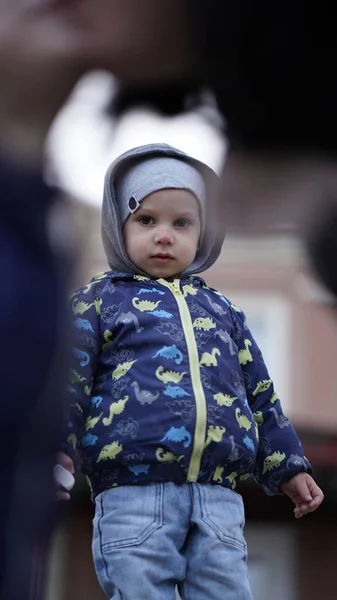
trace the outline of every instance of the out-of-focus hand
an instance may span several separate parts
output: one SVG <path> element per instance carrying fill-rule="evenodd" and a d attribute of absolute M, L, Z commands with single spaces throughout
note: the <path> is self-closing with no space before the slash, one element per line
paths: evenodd
<path fill-rule="evenodd" d="M 57 455 L 57 463 L 61 465 L 66 469 L 72 474 L 74 474 L 75 469 L 73 460 L 66 454 L 65 453 L 60 451 Z M 56 499 L 59 500 L 70 500 L 70 493 L 62 489 L 56 483 Z"/>
<path fill-rule="evenodd" d="M 294 502 L 295 506 L 294 513 L 296 518 L 300 518 L 306 514 L 312 512 L 318 508 L 324 499 L 324 495 L 321 489 L 317 485 L 313 478 L 309 474 L 302 472 L 296 475 L 286 483 L 282 484 L 281 488 L 286 495 Z"/>

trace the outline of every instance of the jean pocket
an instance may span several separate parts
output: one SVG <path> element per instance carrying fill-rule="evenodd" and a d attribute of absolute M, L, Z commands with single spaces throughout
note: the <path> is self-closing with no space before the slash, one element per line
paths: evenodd
<path fill-rule="evenodd" d="M 98 496 L 96 500 L 96 513 L 94 521 L 94 535 L 100 536 L 100 544 L 102 553 L 114 548 L 119 548 L 140 545 L 156 530 L 163 525 L 163 498 L 162 483 L 141 486 L 123 486 L 107 490 Z"/>
<path fill-rule="evenodd" d="M 245 518 L 243 501 L 241 496 L 232 490 L 219 486 L 205 486 L 199 485 L 199 492 L 201 513 L 202 519 L 207 526 L 211 528 L 221 541 L 232 546 L 236 546 L 245 551 L 247 547 L 244 535 Z"/>

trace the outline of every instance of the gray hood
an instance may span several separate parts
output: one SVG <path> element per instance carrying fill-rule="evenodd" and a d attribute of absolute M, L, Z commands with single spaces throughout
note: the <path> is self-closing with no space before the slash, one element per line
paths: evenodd
<path fill-rule="evenodd" d="M 186 276 L 205 271 L 213 265 L 220 253 L 225 233 L 219 221 L 218 210 L 219 195 L 218 190 L 218 177 L 213 170 L 201 162 L 166 144 L 151 144 L 132 149 L 119 156 L 108 168 L 105 178 L 102 211 L 102 235 L 103 245 L 110 268 L 115 271 L 128 272 L 143 275 L 148 275 L 132 263 L 126 253 L 122 237 L 122 229 L 121 220 L 115 194 L 115 188 L 116 182 L 123 173 L 139 160 L 165 156 L 177 158 L 191 165 L 199 171 L 204 178 L 207 198 L 206 221 L 200 246 L 193 263 L 181 275 Z"/>

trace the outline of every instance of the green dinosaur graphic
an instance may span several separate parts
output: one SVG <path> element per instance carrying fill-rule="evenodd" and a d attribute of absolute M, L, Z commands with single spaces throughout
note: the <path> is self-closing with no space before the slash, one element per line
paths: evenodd
<path fill-rule="evenodd" d="M 249 431 L 252 425 L 252 423 L 245 415 L 241 414 L 240 408 L 236 408 L 235 411 L 235 413 L 236 419 L 240 427 L 240 428 L 244 428 L 247 431 Z"/>
<path fill-rule="evenodd" d="M 116 368 L 112 373 L 112 378 L 113 380 L 117 380 L 124 376 L 130 369 L 137 359 L 136 360 L 125 362 L 121 364 L 118 364 Z"/>
<path fill-rule="evenodd" d="M 70 376 L 70 381 L 72 384 L 75 383 L 81 383 L 85 381 L 86 379 L 85 377 L 81 377 L 77 371 L 73 370 L 72 369 Z"/>
<path fill-rule="evenodd" d="M 229 395 L 221 393 L 216 393 L 218 394 L 213 395 L 213 398 L 218 402 L 216 403 L 220 406 L 225 406 L 229 407 L 232 406 L 233 402 L 239 398 L 237 397 L 232 397 Z"/>
<path fill-rule="evenodd" d="M 275 468 L 280 466 L 280 464 L 286 457 L 285 453 L 281 453 L 280 451 L 277 451 L 272 454 L 268 456 L 265 458 L 264 463 L 263 474 L 267 471 L 269 471 Z"/>
<path fill-rule="evenodd" d="M 115 441 L 110 444 L 104 446 L 101 451 L 97 459 L 97 462 L 103 461 L 116 458 L 117 455 L 123 450 L 123 446 L 116 441 Z"/>
<path fill-rule="evenodd" d="M 271 385 L 272 384 L 272 380 L 271 379 L 267 380 L 259 381 L 254 391 L 253 392 L 253 396 L 255 396 L 260 393 L 267 391 Z"/>
<path fill-rule="evenodd" d="M 203 317 L 199 317 L 195 319 L 193 323 L 193 327 L 198 330 L 201 330 L 208 331 L 214 328 L 216 328 L 216 325 L 210 317 L 202 318 Z"/>
<path fill-rule="evenodd" d="M 252 342 L 248 339 L 244 339 L 244 344 L 245 348 L 240 350 L 238 354 L 239 358 L 240 365 L 245 365 L 249 362 L 253 362 L 253 358 L 249 348 L 252 344 Z"/>
<path fill-rule="evenodd" d="M 220 443 L 222 440 L 223 436 L 226 431 L 226 428 L 222 426 L 209 426 L 208 428 L 206 441 L 205 444 L 205 448 L 212 442 Z"/>
<path fill-rule="evenodd" d="M 112 343 L 113 336 L 113 333 L 109 330 L 105 330 L 103 333 L 103 337 L 105 341 L 101 348 L 103 353 L 103 351 Z"/>
<path fill-rule="evenodd" d="M 113 402 L 110 406 L 109 411 L 109 417 L 104 417 L 102 421 L 104 426 L 107 426 L 111 424 L 113 420 L 113 416 L 121 414 L 124 411 L 126 403 L 130 396 L 126 395 L 123 399 L 118 400 L 117 402 Z"/>

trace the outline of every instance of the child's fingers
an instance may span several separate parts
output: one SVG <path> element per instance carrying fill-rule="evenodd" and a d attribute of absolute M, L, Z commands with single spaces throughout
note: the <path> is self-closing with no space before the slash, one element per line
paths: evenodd
<path fill-rule="evenodd" d="M 308 502 L 304 502 L 299 505 L 295 507 L 294 512 L 296 518 L 298 518 L 314 511 L 319 507 L 324 497 L 323 494 L 315 497 L 312 501 Z"/>

